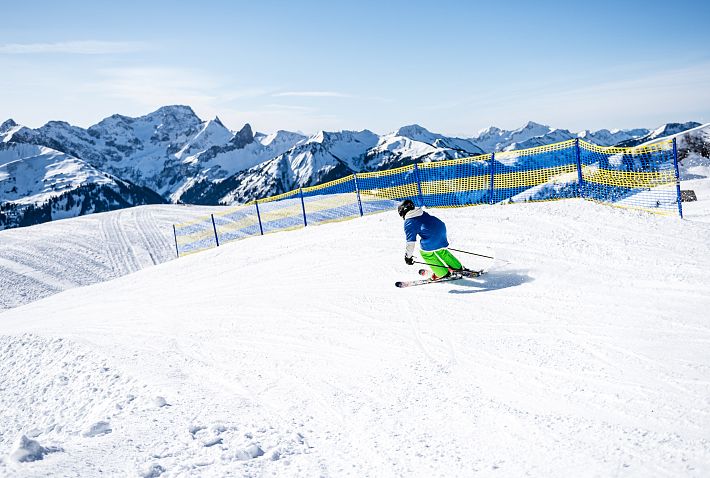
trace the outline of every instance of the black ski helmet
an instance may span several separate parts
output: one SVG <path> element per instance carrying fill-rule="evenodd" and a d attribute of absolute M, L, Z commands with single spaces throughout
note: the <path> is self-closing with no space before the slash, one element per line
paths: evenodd
<path fill-rule="evenodd" d="M 414 210 L 416 206 L 415 205 L 412 200 L 408 199 L 406 199 L 399 205 L 397 209 L 400 216 L 404 219 L 406 215 L 409 211 Z"/>

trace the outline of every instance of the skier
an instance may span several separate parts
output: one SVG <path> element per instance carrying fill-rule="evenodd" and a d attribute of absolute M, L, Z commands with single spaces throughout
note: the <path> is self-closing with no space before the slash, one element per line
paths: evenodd
<path fill-rule="evenodd" d="M 398 213 L 404 220 L 404 229 L 406 237 L 406 244 L 405 261 L 409 266 L 414 264 L 413 254 L 416 243 L 417 236 L 420 236 L 420 255 L 431 268 L 433 273 L 432 280 L 442 279 L 450 275 L 452 271 L 467 271 L 456 257 L 447 249 L 449 245 L 446 234 L 446 227 L 443 221 L 429 214 L 418 207 L 411 200 L 406 199 L 398 207 Z"/>

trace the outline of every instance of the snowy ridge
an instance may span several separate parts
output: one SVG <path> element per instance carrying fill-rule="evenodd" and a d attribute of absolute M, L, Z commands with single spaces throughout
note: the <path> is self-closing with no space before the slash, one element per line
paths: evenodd
<path fill-rule="evenodd" d="M 459 138 L 450 138 L 429 131 L 418 125 L 409 125 L 401 128 L 397 131 L 383 136 L 375 147 L 368 151 L 364 160 L 364 167 L 360 170 L 373 171 L 396 167 L 417 162 L 425 162 L 468 157 L 483 154 L 483 150 L 471 141 Z"/>
<path fill-rule="evenodd" d="M 9 143 L 5 146 L 0 148 L 0 203 L 13 202 L 20 204 L 42 203 L 67 191 L 91 182 L 97 184 L 112 184 L 114 180 L 81 160 L 49 148 L 29 145 Z"/>
<path fill-rule="evenodd" d="M 367 130 L 359 131 L 321 132 L 294 146 L 279 157 L 237 174 L 214 186 L 208 186 L 202 196 L 195 200 L 201 204 L 213 204 L 216 200 L 221 204 L 234 204 L 248 201 L 252 198 L 261 198 L 337 179 L 358 172 L 382 170 L 414 163 L 466 157 L 481 154 L 481 150 L 471 142 L 457 138 L 449 138 L 433 133 L 417 125 L 411 125 L 387 135 L 379 136 Z"/>
<path fill-rule="evenodd" d="M 481 146 L 486 152 L 509 151 L 530 148 L 578 138 L 603 146 L 614 146 L 627 141 L 632 141 L 647 135 L 650 131 L 645 128 L 625 130 L 616 129 L 612 130 L 604 129 L 596 131 L 585 130 L 578 132 L 572 132 L 566 129 L 559 129 L 533 122 L 529 122 L 524 126 L 515 130 L 503 130 L 495 127 L 491 127 L 481 131 L 478 136 L 470 140 Z"/>
<path fill-rule="evenodd" d="M 175 192 L 187 190 L 186 185 L 202 179 L 215 180 L 226 177 L 272 157 L 294 144 L 286 144 L 289 139 L 295 142 L 301 140 L 295 135 L 281 135 L 268 145 L 256 142 L 248 124 L 235 134 L 227 129 L 218 118 L 203 122 L 188 106 L 165 106 L 145 116 L 135 118 L 119 115 L 114 115 L 85 130 L 63 122 L 53 121 L 36 130 L 6 126 L 7 132 L 3 133 L 2 140 L 47 146 L 77 157 L 90 163 L 98 169 L 151 189 L 168 199 L 179 201 L 181 196 Z"/>
<path fill-rule="evenodd" d="M 699 123 L 695 122 L 687 122 L 685 123 L 668 123 L 657 128 L 644 136 L 637 138 L 621 142 L 616 146 L 625 147 L 631 147 L 645 144 L 649 144 L 664 138 L 675 136 L 685 131 L 703 126 Z"/>
<path fill-rule="evenodd" d="M 19 143 L 0 143 L 0 230 L 10 227 L 14 227 L 98 212 L 113 210 L 135 205 L 163 202 L 162 198 L 148 189 L 139 187 L 102 172 L 83 161 L 71 156 L 49 148 Z"/>
<path fill-rule="evenodd" d="M 275 158 L 236 174 L 217 184 L 207 186 L 201 197 L 192 199 L 199 204 L 231 204 L 245 202 L 253 198 L 261 198 L 282 193 L 301 187 L 309 186 L 336 179 L 361 169 L 366 152 L 377 144 L 379 137 L 368 130 L 360 131 L 320 132 L 297 144 Z"/>
<path fill-rule="evenodd" d="M 493 126 L 481 131 L 477 137 L 471 138 L 475 143 L 486 152 L 492 152 L 504 150 L 508 146 L 514 143 L 522 142 L 534 137 L 543 136 L 551 131 L 551 127 L 530 121 L 524 126 L 515 130 L 510 131 L 501 129 Z"/>

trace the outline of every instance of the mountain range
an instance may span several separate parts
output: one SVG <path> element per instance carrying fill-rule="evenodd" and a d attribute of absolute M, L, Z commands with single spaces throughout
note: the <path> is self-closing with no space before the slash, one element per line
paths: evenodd
<path fill-rule="evenodd" d="M 531 122 L 518 129 L 508 130 L 491 127 L 470 138 L 455 138 L 433 133 L 418 125 L 409 125 L 387 134 L 379 135 L 368 130 L 330 132 L 322 131 L 310 136 L 284 130 L 268 134 L 253 131 L 248 123 L 236 132 L 227 128 L 218 117 L 203 122 L 189 106 L 164 106 L 151 113 L 137 118 L 113 115 L 86 129 L 61 121 L 52 121 L 34 130 L 9 119 L 0 125 L 0 229 L 28 225 L 55 219 L 150 203 L 234 204 L 324 182 L 357 172 L 382 170 L 414 163 L 474 156 L 487 152 L 526 148 L 578 137 L 604 146 L 639 144 L 653 138 L 695 127 L 700 123 L 670 123 L 655 129 L 608 130 L 573 132 Z"/>

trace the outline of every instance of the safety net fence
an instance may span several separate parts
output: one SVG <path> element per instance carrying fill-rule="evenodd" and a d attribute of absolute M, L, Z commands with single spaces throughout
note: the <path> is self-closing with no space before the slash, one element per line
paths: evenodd
<path fill-rule="evenodd" d="M 486 204 L 505 204 L 579 198 L 620 207 L 639 209 L 660 214 L 682 214 L 675 139 L 633 148 L 602 147 L 579 139 L 522 150 L 508 151 L 458 159 L 418 163 L 390 170 L 359 173 L 319 185 L 297 189 L 275 196 L 260 199 L 184 223 L 174 225 L 175 248 L 178 256 L 200 251 L 234 240 L 323 223 L 350 219 L 382 211 L 391 211 L 402 200 L 411 199 L 418 205 L 428 207 L 456 207 Z"/>

